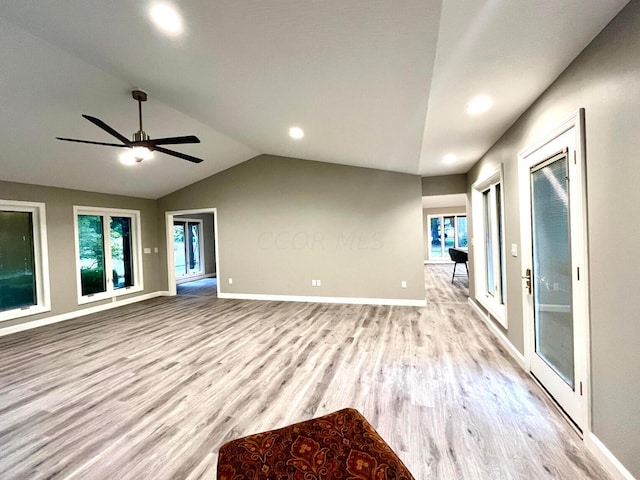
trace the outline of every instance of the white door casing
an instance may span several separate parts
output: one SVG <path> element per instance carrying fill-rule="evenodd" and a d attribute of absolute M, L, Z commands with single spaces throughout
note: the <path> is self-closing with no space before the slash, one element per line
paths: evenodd
<path fill-rule="evenodd" d="M 584 132 L 584 110 L 580 109 L 549 135 L 518 154 L 519 172 L 521 247 L 521 270 L 523 277 L 527 269 L 533 269 L 531 179 L 532 169 L 566 148 L 568 172 L 569 212 L 569 225 L 571 248 L 571 274 L 573 325 L 574 371 L 574 389 L 566 382 L 536 353 L 534 315 L 534 296 L 527 293 L 523 278 L 523 308 L 525 351 L 525 361 L 527 367 L 582 432 L 590 431 L 590 382 L 589 353 L 590 349 L 588 295 L 588 266 Z"/>

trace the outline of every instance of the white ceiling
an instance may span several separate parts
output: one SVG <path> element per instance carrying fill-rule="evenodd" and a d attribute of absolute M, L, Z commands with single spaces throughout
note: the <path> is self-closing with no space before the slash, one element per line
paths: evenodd
<path fill-rule="evenodd" d="M 155 198 L 263 153 L 427 175 L 465 172 L 497 139 L 629 0 L 402 0 L 299 1 L 295 0 L 184 0 L 175 2 L 185 17 L 186 33 L 179 39 L 160 35 L 147 18 L 150 1 L 130 0 L 4 0 L 0 5 L 0 179 Z M 159 154 L 153 160 L 129 169 L 117 163 L 119 149 L 58 142 L 55 135 L 111 142 L 109 136 L 82 118 L 83 113 L 98 117 L 128 137 L 136 130 L 136 106 L 129 93 L 134 86 L 149 91 L 149 100 L 144 106 L 145 130 L 153 137 L 196 134 L 203 143 L 174 148 L 205 159 L 199 166 Z M 485 115 L 474 119 L 466 116 L 463 106 L 477 93 L 491 94 L 496 106 Z M 286 133 L 293 124 L 303 127 L 306 135 L 300 142 L 290 139 Z M 461 159 L 454 165 L 442 165 L 441 156 L 452 151 Z"/>

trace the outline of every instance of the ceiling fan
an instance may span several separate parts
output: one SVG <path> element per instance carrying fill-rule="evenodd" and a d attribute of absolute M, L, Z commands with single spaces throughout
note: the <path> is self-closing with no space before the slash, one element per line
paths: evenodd
<path fill-rule="evenodd" d="M 154 151 L 163 153 L 195 163 L 199 163 L 203 161 L 202 159 L 179 152 L 164 148 L 158 145 L 170 145 L 200 143 L 199 138 L 193 135 L 177 137 L 171 137 L 151 139 L 143 129 L 142 120 L 142 102 L 147 101 L 147 93 L 141 90 L 136 89 L 132 91 L 132 98 L 138 102 L 139 124 L 139 130 L 134 133 L 131 141 L 101 120 L 95 117 L 83 114 L 82 116 L 123 143 L 109 143 L 75 139 L 70 138 L 56 137 L 59 140 L 81 143 L 126 148 L 130 149 L 120 158 L 123 163 L 134 164 L 152 158 Z"/>

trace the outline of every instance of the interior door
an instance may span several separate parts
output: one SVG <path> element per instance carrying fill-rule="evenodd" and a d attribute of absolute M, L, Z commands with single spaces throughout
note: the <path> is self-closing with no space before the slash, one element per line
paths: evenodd
<path fill-rule="evenodd" d="M 521 169 L 521 175 L 526 175 L 526 183 L 521 183 L 527 197 L 522 203 L 523 223 L 529 223 L 523 241 L 523 275 L 526 293 L 524 301 L 525 315 L 528 319 L 529 356 L 530 370 L 561 408 L 581 430 L 586 426 L 587 416 L 585 387 L 588 376 L 586 353 L 588 349 L 588 335 L 586 275 L 580 276 L 580 268 L 585 273 L 586 231 L 583 217 L 584 193 L 581 170 L 578 165 L 576 150 L 578 139 L 575 128 L 569 128 L 559 136 L 524 158 L 526 171 Z"/>

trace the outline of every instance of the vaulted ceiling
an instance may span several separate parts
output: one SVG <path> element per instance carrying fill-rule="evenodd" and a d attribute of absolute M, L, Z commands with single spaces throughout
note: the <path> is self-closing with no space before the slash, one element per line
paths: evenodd
<path fill-rule="evenodd" d="M 181 36 L 164 36 L 149 20 L 148 10 L 154 1 L 126 0 L 4 0 L 0 6 L 0 179 L 21 182 L 156 198 L 263 153 L 426 175 L 466 172 L 629 0 L 347 0 L 215 0 L 183 0 L 172 3 L 183 15 L 185 30 Z M 118 149 L 60 142 L 56 135 L 110 142 L 114 139 L 81 117 L 82 113 L 96 116 L 127 136 L 137 130 L 137 108 L 129 93 L 136 86 L 150 93 L 144 108 L 145 130 L 153 137 L 196 134 L 203 143 L 174 148 L 206 160 L 197 165 L 160 154 L 132 168 L 118 163 Z M 494 107 L 482 116 L 470 117 L 464 110 L 470 99 L 479 93 L 491 96 Z M 293 125 L 304 128 L 305 138 L 293 141 L 287 133 Z M 446 153 L 456 154 L 457 161 L 448 165 L 441 161 Z"/>

